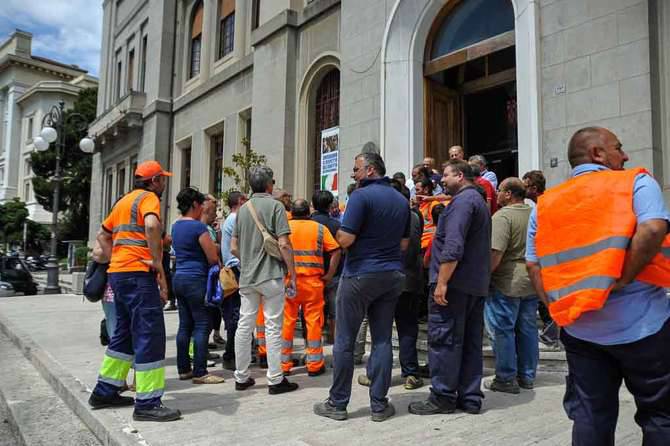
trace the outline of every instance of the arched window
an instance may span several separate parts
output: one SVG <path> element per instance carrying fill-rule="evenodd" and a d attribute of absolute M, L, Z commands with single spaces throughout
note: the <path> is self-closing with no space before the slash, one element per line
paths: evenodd
<path fill-rule="evenodd" d="M 204 9 L 202 1 L 199 1 L 197 5 L 194 7 L 192 16 L 191 25 L 190 53 L 189 74 L 189 79 L 197 76 L 200 72 L 201 57 L 202 39 L 203 23 Z"/>
<path fill-rule="evenodd" d="M 429 59 L 433 60 L 487 39 L 497 36 L 514 29 L 514 15 L 513 6 L 510 0 L 461 0 L 441 24 L 434 38 L 429 56 Z"/>
<path fill-rule="evenodd" d="M 218 48 L 218 60 L 233 52 L 234 46 L 235 18 L 235 0 L 219 0 L 218 9 L 218 33 L 219 37 Z"/>
<path fill-rule="evenodd" d="M 314 191 L 321 189 L 320 181 L 321 171 L 321 131 L 331 128 L 339 126 L 340 81 L 340 71 L 335 68 L 328 72 L 321 81 L 317 90 L 315 98 L 315 116 L 316 120 L 314 148 L 315 152 L 314 175 Z"/>

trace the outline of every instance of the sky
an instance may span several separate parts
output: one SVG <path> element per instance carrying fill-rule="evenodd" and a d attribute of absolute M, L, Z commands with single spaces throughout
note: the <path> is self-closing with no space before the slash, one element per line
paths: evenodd
<path fill-rule="evenodd" d="M 75 64 L 89 71 L 89 74 L 97 77 L 100 61 L 101 34 L 102 28 L 102 0 L 0 0 L 0 42 L 5 40 L 16 28 L 33 33 L 32 50 L 33 55 L 45 57 L 67 64 Z"/>

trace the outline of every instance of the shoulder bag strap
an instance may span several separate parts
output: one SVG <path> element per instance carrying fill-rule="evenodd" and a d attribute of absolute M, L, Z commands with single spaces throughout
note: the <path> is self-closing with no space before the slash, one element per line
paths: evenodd
<path fill-rule="evenodd" d="M 261 223 L 256 212 L 255 208 L 252 203 L 250 199 L 246 204 L 247 204 L 252 217 L 255 222 L 256 225 L 259 230 L 263 235 L 264 236 L 269 235 L 269 234 L 266 229 Z"/>

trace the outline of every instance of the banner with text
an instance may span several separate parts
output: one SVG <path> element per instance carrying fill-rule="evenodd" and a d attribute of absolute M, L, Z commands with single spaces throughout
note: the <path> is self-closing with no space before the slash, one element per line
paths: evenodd
<path fill-rule="evenodd" d="M 334 127 L 321 131 L 321 179 L 320 184 L 321 190 L 329 190 L 336 198 L 338 195 L 338 180 L 339 158 L 339 127 Z"/>

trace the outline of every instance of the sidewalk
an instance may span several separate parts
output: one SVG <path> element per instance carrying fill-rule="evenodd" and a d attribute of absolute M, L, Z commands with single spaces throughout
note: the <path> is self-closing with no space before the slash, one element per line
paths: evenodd
<path fill-rule="evenodd" d="M 173 423 L 133 423 L 131 408 L 90 412 L 85 405 L 89 391 L 94 386 L 104 349 L 98 342 L 99 324 L 103 314 L 100 305 L 83 302 L 80 296 L 67 295 L 11 297 L 0 301 L 0 329 L 8 333 L 38 368 L 60 395 L 74 410 L 105 444 L 184 445 L 238 444 L 307 445 L 391 445 L 415 443 L 449 445 L 565 445 L 570 443 L 571 425 L 562 408 L 564 378 L 561 374 L 543 373 L 538 377 L 537 388 L 515 396 L 485 391 L 484 411 L 479 417 L 460 413 L 426 417 L 413 416 L 407 412 L 407 403 L 427 397 L 428 386 L 416 391 L 405 391 L 401 384 L 399 370 L 394 368 L 394 384 L 389 393 L 398 413 L 385 423 L 372 423 L 369 418 L 367 389 L 354 383 L 349 422 L 337 422 L 312 415 L 312 403 L 325 399 L 333 376 L 330 372 L 317 378 L 308 378 L 304 367 L 289 378 L 302 386 L 297 392 L 275 396 L 268 395 L 263 370 L 251 369 L 258 385 L 246 392 L 235 392 L 232 372 L 221 371 L 220 364 L 213 370 L 227 378 L 222 385 L 198 386 L 178 380 L 175 362 L 175 337 L 178 321 L 176 312 L 165 313 L 168 337 L 166 367 L 166 405 L 181 409 L 184 419 Z M 622 393 L 617 445 L 641 445 L 641 435 L 633 420 L 635 409 L 632 398 L 624 389 Z M 354 377 L 365 370 L 359 366 Z M 330 347 L 327 353 L 330 362 Z"/>

